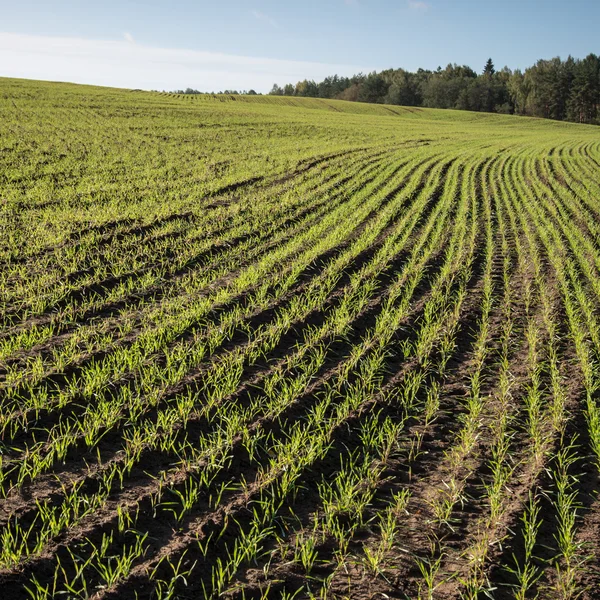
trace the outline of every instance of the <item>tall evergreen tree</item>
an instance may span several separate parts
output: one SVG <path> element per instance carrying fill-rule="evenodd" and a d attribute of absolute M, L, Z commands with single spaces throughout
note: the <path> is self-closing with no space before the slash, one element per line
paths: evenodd
<path fill-rule="evenodd" d="M 584 60 L 578 62 L 575 66 L 571 92 L 568 105 L 568 117 L 572 120 L 583 123 L 595 123 L 600 115 L 600 57 L 590 53 Z"/>
<path fill-rule="evenodd" d="M 493 62 L 491 58 L 488 58 L 483 71 L 483 74 L 490 77 L 494 75 L 495 71 L 495 67 Z"/>

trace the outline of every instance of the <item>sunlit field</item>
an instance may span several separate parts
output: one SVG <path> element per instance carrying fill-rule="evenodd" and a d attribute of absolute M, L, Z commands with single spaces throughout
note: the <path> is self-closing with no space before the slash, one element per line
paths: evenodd
<path fill-rule="evenodd" d="M 191 96 L 0 79 L 0 597 L 4 599 L 333 598 L 370 599 L 599 598 L 600 583 L 600 128 L 489 114 L 268 96 Z"/>

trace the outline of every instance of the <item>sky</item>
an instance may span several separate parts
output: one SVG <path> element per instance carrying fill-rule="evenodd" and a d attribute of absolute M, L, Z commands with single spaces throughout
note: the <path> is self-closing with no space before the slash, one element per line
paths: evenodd
<path fill-rule="evenodd" d="M 572 56 L 582 58 L 591 52 L 600 53 L 600 0 L 502 0 L 347 0 L 208 0 L 104 0 L 95 3 L 88 0 L 0 0 L 0 76 L 75 82 L 131 88 L 170 90 L 190 87 L 204 91 L 255 89 L 267 93 L 275 82 L 281 85 L 308 78 L 318 81 L 331 74 L 348 75 L 387 68 L 432 69 L 451 63 L 467 64 L 480 72 L 489 56 L 497 67 L 526 68 L 540 58 Z"/>

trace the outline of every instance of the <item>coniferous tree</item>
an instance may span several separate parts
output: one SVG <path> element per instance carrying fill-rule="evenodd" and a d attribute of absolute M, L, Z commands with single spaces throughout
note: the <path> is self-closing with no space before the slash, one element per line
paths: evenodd
<path fill-rule="evenodd" d="M 600 57 L 591 54 L 574 66 L 574 72 L 572 89 L 568 103 L 568 119 L 582 123 L 595 123 L 600 116 Z"/>

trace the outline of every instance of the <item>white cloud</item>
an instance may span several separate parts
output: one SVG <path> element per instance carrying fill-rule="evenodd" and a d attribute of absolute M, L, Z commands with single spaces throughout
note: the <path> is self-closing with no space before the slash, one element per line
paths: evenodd
<path fill-rule="evenodd" d="M 268 15 L 257 10 L 252 10 L 251 12 L 256 19 L 262 22 L 266 23 L 270 26 L 274 28 L 278 28 L 278 24 L 273 18 Z"/>
<path fill-rule="evenodd" d="M 30 35 L 0 32 L 0 76 L 72 82 L 131 88 L 170 90 L 190 87 L 204 91 L 216 91 L 226 89 L 253 89 L 263 92 L 269 91 L 273 84 L 294 83 L 305 78 L 318 80 L 335 73 L 348 76 L 361 71 L 365 71 L 365 67 L 251 57 L 190 50 L 159 48 L 123 40 L 116 41 Z"/>
<path fill-rule="evenodd" d="M 124 32 L 123 35 L 124 39 L 129 43 L 135 43 L 135 41 L 131 33 L 129 32 Z"/>
<path fill-rule="evenodd" d="M 430 5 L 426 2 L 419 0 L 409 0 L 408 3 L 408 8 L 414 11 L 425 11 L 429 9 Z"/>

